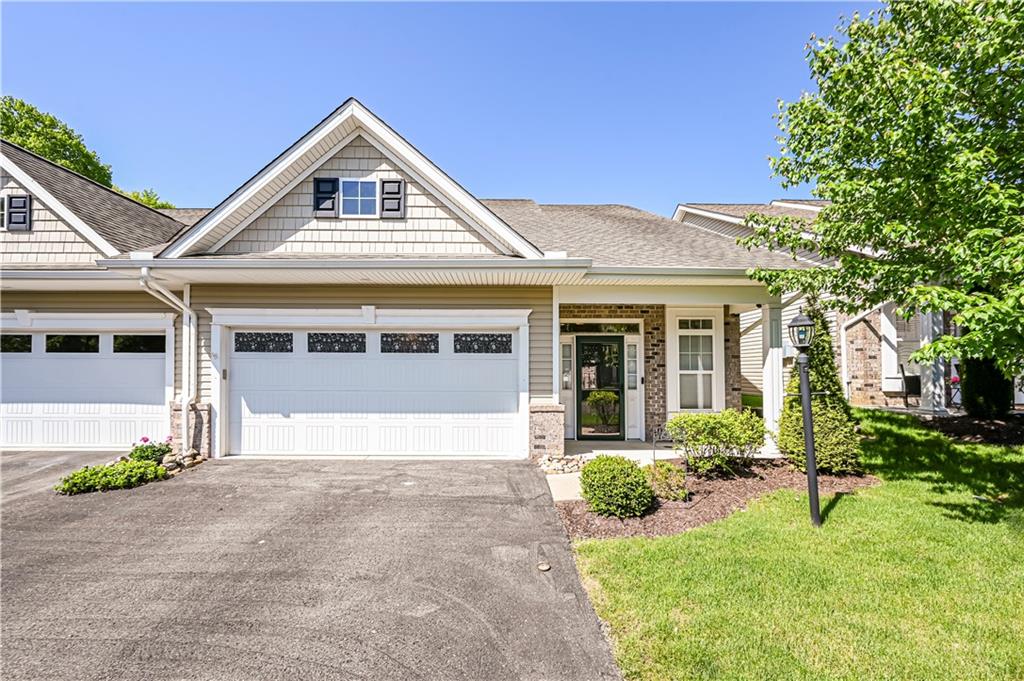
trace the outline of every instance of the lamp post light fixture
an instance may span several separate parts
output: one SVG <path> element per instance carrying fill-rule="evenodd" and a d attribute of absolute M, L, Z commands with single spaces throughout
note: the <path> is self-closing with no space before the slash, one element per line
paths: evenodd
<path fill-rule="evenodd" d="M 811 522 L 817 528 L 821 523 L 814 440 L 809 373 L 809 360 L 808 351 L 814 336 L 814 322 L 801 311 L 787 326 L 792 344 L 798 351 L 797 363 L 800 379 L 800 393 L 802 405 L 802 413 Z"/>

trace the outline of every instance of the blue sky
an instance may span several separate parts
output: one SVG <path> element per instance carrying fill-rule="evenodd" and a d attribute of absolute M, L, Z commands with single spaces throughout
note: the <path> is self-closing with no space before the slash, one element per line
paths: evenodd
<path fill-rule="evenodd" d="M 785 195 L 769 174 L 766 157 L 776 151 L 774 114 L 778 98 L 793 99 L 810 86 L 802 51 L 810 33 L 830 34 L 839 16 L 870 7 L 865 3 L 555 4 L 15 4 L 3 2 L 0 88 L 66 120 L 113 167 L 115 183 L 126 188 L 151 187 L 181 207 L 213 206 L 349 96 L 357 97 L 479 198 L 525 197 L 552 203 L 625 203 L 667 215 L 679 201 L 728 202 L 763 201 Z M 808 187 L 789 192 L 789 196 L 809 196 Z"/>

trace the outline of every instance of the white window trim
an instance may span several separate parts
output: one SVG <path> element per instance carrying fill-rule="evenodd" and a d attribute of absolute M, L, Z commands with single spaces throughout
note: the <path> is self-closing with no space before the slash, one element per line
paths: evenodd
<path fill-rule="evenodd" d="M 365 177 L 337 176 L 338 182 L 338 219 L 351 220 L 368 220 L 379 219 L 380 215 L 380 179 L 376 177 Z M 343 183 L 347 181 L 350 182 L 370 182 L 375 185 L 374 206 L 374 214 L 345 214 L 343 211 Z M 362 201 L 363 197 L 359 197 L 358 201 Z"/>
<path fill-rule="evenodd" d="M 666 350 L 667 354 L 666 365 L 666 402 L 668 415 L 684 412 L 707 411 L 722 411 L 725 407 L 725 374 L 724 329 L 724 307 L 715 307 L 699 308 L 666 308 Z M 681 409 L 679 405 L 679 336 L 678 321 L 682 318 L 709 318 L 713 320 L 712 334 L 714 363 L 713 376 L 713 386 L 714 391 L 711 410 Z"/>
<path fill-rule="evenodd" d="M 378 309 L 370 304 L 356 309 L 227 308 L 208 308 L 211 318 L 210 361 L 213 371 L 211 386 L 211 409 L 212 457 L 222 457 L 228 450 L 228 428 L 222 425 L 221 415 L 229 415 L 226 400 L 229 391 L 231 340 L 234 327 L 266 329 L 308 328 L 323 329 L 339 328 L 356 330 L 369 329 L 384 331 L 391 329 L 416 331 L 437 329 L 457 331 L 482 329 L 491 330 L 512 330 L 516 335 L 513 341 L 518 353 L 519 432 L 516 456 L 525 459 L 529 453 L 530 361 L 529 317 L 532 309 L 438 309 L 434 310 L 412 309 Z"/>

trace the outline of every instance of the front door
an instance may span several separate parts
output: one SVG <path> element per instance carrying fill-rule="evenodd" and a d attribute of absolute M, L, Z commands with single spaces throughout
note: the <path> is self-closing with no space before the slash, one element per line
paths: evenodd
<path fill-rule="evenodd" d="M 577 376 L 577 438 L 582 439 L 624 439 L 623 358 L 623 341 L 621 337 L 591 337 L 579 336 L 576 340 Z"/>

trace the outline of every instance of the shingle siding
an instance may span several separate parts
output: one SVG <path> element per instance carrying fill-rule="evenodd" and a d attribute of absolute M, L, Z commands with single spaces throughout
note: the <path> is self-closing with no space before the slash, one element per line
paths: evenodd
<path fill-rule="evenodd" d="M 80 264 L 92 265 L 95 259 L 102 256 L 93 246 L 63 221 L 45 204 L 37 197 L 32 198 L 31 231 L 11 232 L 0 228 L 0 265 L 57 265 Z M 8 195 L 31 194 L 12 177 L 5 172 L 0 171 L 0 195 L 5 200 Z"/>
<path fill-rule="evenodd" d="M 360 136 L 355 138 L 338 153 L 321 164 L 319 168 L 217 251 L 222 254 L 274 253 L 385 255 L 403 254 L 426 255 L 493 255 L 497 250 L 466 223 Z M 406 183 L 406 211 L 403 219 L 353 219 L 315 218 L 313 207 L 313 178 L 327 176 L 366 179 L 404 179 Z"/>

